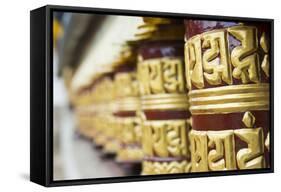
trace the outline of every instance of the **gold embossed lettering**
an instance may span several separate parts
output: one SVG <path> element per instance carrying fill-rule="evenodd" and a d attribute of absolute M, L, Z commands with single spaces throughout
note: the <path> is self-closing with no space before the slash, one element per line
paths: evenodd
<path fill-rule="evenodd" d="M 164 93 L 163 80 L 162 71 L 162 67 L 161 62 L 160 62 L 157 60 L 153 60 L 149 61 L 146 62 L 149 62 L 149 81 L 151 92 L 155 94 L 160 93 Z"/>
<path fill-rule="evenodd" d="M 207 33 L 203 34 L 202 38 L 203 40 L 202 44 L 202 48 L 208 49 L 203 53 L 203 62 L 204 76 L 207 82 L 212 85 L 218 85 L 222 83 L 222 80 L 228 84 L 232 84 L 232 77 L 229 59 L 228 50 L 228 46 L 226 36 L 227 36 L 225 31 L 224 30 L 220 30 L 218 31 L 214 31 Z"/>
<path fill-rule="evenodd" d="M 185 53 L 186 73 L 187 85 L 190 90 L 191 90 L 192 86 L 191 87 L 192 84 L 198 88 L 203 88 L 204 86 L 203 71 L 202 66 L 201 43 L 200 36 L 195 36 L 188 40 L 188 41 L 185 45 Z"/>
<path fill-rule="evenodd" d="M 162 157 L 167 157 L 168 155 L 167 145 L 166 138 L 166 132 L 165 128 L 161 123 L 157 123 L 157 124 L 150 125 L 152 126 L 152 134 L 153 144 L 153 148 L 157 156 Z"/>
<path fill-rule="evenodd" d="M 191 156 L 192 172 L 197 172 L 208 171 L 208 167 L 207 156 L 208 152 L 207 139 L 207 132 L 205 131 L 198 131 L 192 130 L 190 133 L 190 140 L 191 152 Z"/>
<path fill-rule="evenodd" d="M 188 133 L 186 122 L 182 121 L 178 121 L 180 122 L 174 122 L 173 124 L 169 124 L 167 127 L 167 146 L 169 153 L 173 156 L 186 156 L 188 155 L 187 138 L 187 131 Z"/>
<path fill-rule="evenodd" d="M 209 147 L 212 148 L 209 152 L 208 157 L 208 162 L 210 170 L 232 170 L 236 169 L 235 149 L 234 136 L 233 132 L 231 129 L 230 131 L 226 130 L 227 131 L 210 131 L 207 133 L 209 140 Z"/>
<path fill-rule="evenodd" d="M 262 62 L 261 67 L 264 72 L 268 78 L 269 76 L 269 54 L 268 56 L 269 51 L 269 47 L 267 38 L 265 33 L 263 33 L 261 37 L 260 42 L 261 47 L 263 50 L 265 54 L 263 59 Z"/>
<path fill-rule="evenodd" d="M 247 129 L 239 129 L 234 131 L 235 135 L 236 135 L 243 141 L 247 143 L 248 147 L 246 148 L 240 149 L 237 153 L 237 162 L 239 169 L 246 169 L 263 168 L 265 167 L 264 150 L 264 139 L 263 132 L 262 128 L 251 128 Z"/>
<path fill-rule="evenodd" d="M 237 79 L 241 79 L 243 84 L 244 83 L 254 82 L 256 83 L 260 82 L 259 71 L 259 63 L 257 50 L 258 46 L 257 35 L 257 30 L 255 27 L 245 26 L 236 26 L 228 28 L 228 32 L 241 42 L 241 46 L 238 46 L 233 49 L 231 53 L 231 60 L 234 67 L 233 73 L 233 77 Z"/>
<path fill-rule="evenodd" d="M 171 60 L 167 60 L 163 62 L 163 71 L 164 69 L 163 75 L 164 87 L 168 93 L 182 93 L 185 91 L 185 87 L 183 73 L 183 63 L 180 59 L 176 60 L 172 59 Z"/>

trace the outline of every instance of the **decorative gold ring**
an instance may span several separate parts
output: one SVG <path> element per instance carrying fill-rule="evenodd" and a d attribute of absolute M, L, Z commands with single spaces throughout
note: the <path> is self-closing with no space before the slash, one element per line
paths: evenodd
<path fill-rule="evenodd" d="M 190 110 L 192 114 L 207 114 L 224 113 L 243 112 L 251 110 L 269 110 L 269 84 L 264 83 L 262 84 L 235 85 L 215 88 L 212 88 L 200 90 L 194 90 L 189 93 Z"/>
<path fill-rule="evenodd" d="M 142 96 L 141 99 L 141 106 L 143 110 L 167 110 L 171 109 L 184 110 L 188 110 L 189 105 L 188 102 L 188 96 L 185 94 L 159 94 L 155 95 L 150 95 Z"/>
<path fill-rule="evenodd" d="M 135 111 L 139 110 L 140 106 L 140 101 L 139 97 L 127 97 L 125 98 L 124 98 L 117 100 L 117 106 L 118 110 L 123 111 Z"/>

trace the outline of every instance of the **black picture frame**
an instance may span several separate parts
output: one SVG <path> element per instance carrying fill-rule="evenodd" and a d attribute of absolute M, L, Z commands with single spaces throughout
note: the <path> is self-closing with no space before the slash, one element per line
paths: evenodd
<path fill-rule="evenodd" d="M 131 10 L 106 9 L 102 8 L 76 7 L 49 5 L 30 11 L 30 88 L 30 178 L 31 181 L 44 186 L 53 186 L 76 185 L 88 184 L 109 183 L 171 179 L 203 177 L 250 174 L 267 173 L 274 173 L 274 19 L 253 18 L 221 16 L 161 12 L 155 12 Z M 266 22 L 270 24 L 271 28 L 271 33 L 270 56 L 271 60 L 270 73 L 271 73 L 270 80 L 270 141 L 271 145 L 270 162 L 270 168 L 247 170 L 205 172 L 184 174 L 155 175 L 145 176 L 136 176 L 86 179 L 54 181 L 53 178 L 53 91 L 53 68 L 52 64 L 53 58 L 53 50 L 52 23 L 54 11 L 62 11 L 67 12 L 105 14 L 115 15 L 138 16 L 155 16 L 160 17 L 189 18 L 211 20 L 237 21 Z"/>

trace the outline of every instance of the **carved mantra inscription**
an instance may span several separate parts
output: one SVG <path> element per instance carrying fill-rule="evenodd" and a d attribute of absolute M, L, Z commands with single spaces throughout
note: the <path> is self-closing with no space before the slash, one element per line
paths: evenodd
<path fill-rule="evenodd" d="M 154 157 L 152 156 L 163 157 L 189 157 L 188 142 L 187 138 L 188 138 L 189 123 L 185 120 L 167 120 L 163 121 L 145 121 L 143 124 L 143 149 L 145 156 Z"/>
<path fill-rule="evenodd" d="M 192 85 L 200 89 L 205 87 L 205 81 L 212 85 L 220 85 L 224 83 L 229 85 L 233 84 L 233 78 L 240 80 L 243 84 L 250 83 L 257 83 L 261 82 L 261 73 L 263 72 L 267 78 L 269 75 L 269 55 L 268 57 L 269 49 L 268 40 L 264 32 L 259 38 L 258 35 L 257 27 L 247 26 L 243 26 L 241 25 L 207 32 L 194 36 L 187 40 L 185 47 L 185 55 L 186 71 L 187 85 L 190 91 L 192 89 Z M 230 47 L 229 41 L 237 41 L 235 47 Z"/>
<path fill-rule="evenodd" d="M 140 91 L 141 95 L 159 94 L 164 93 L 185 93 L 186 91 L 185 85 L 184 70 L 184 66 L 183 59 L 179 58 L 169 58 L 165 57 L 165 58 L 150 59 L 139 62 L 138 67 L 138 77 L 140 84 Z"/>
<path fill-rule="evenodd" d="M 244 169 L 265 168 L 264 147 L 264 137 L 262 128 L 247 128 L 243 129 L 232 130 L 214 131 L 198 131 L 192 130 L 190 134 L 191 155 L 192 171 L 196 172 L 201 171 L 207 171 Z M 246 148 L 239 149 L 235 154 L 235 137 L 239 138 L 239 139 L 246 144 Z"/>

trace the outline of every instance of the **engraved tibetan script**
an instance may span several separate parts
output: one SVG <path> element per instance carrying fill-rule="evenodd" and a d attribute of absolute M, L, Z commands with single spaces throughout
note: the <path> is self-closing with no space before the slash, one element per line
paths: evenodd
<path fill-rule="evenodd" d="M 224 29 L 215 30 L 196 35 L 187 40 L 185 47 L 185 58 L 187 87 L 192 90 L 192 86 L 200 89 L 204 88 L 206 83 L 213 85 L 220 85 L 224 83 L 229 85 L 233 84 L 233 78 L 240 80 L 243 84 L 248 83 L 257 83 L 261 82 L 261 71 L 269 78 L 269 47 L 267 37 L 264 32 L 261 36 L 259 41 L 257 27 L 239 25 L 239 26 L 235 26 Z M 231 41 L 237 42 L 232 49 L 229 45 Z M 264 59 L 260 61 L 260 56 Z"/>
<path fill-rule="evenodd" d="M 261 168 L 265 168 L 264 147 L 264 138 L 262 128 L 247 128 L 234 130 L 212 131 L 200 131 L 192 130 L 190 133 L 191 156 L 192 172 L 208 171 L 229 170 L 242 169 Z M 239 138 L 243 142 L 246 144 L 246 147 L 240 148 L 235 154 L 235 137 Z"/>
<path fill-rule="evenodd" d="M 187 144 L 188 142 L 187 138 L 189 126 L 185 120 L 169 120 L 167 121 L 146 121 L 143 126 L 143 148 L 145 155 L 150 156 L 167 157 L 171 157 L 188 156 L 189 152 Z"/>
<path fill-rule="evenodd" d="M 151 59 L 145 60 L 140 62 L 138 66 L 138 79 L 140 83 L 140 91 L 142 95 L 156 94 L 165 93 L 184 93 L 185 91 L 184 65 L 182 58 L 159 58 L 157 59 Z"/>

